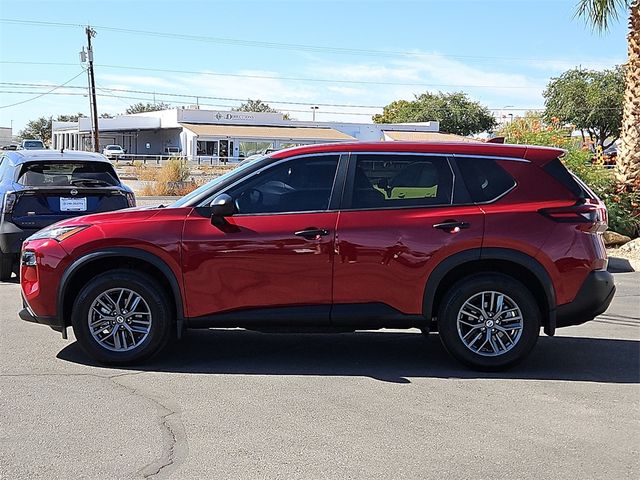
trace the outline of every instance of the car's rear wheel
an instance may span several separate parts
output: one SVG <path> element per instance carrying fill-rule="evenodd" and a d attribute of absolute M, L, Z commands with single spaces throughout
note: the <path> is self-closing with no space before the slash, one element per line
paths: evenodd
<path fill-rule="evenodd" d="M 15 254 L 0 253 L 0 281 L 6 282 L 10 280 L 13 272 L 13 267 L 15 258 Z"/>
<path fill-rule="evenodd" d="M 456 359 L 473 368 L 481 370 L 499 370 L 508 368 L 522 361 L 529 353 L 537 341 L 541 322 L 540 310 L 531 292 L 521 283 L 513 278 L 499 274 L 478 274 L 459 281 L 452 287 L 441 303 L 438 315 L 440 337 L 445 347 Z"/>
<path fill-rule="evenodd" d="M 75 301 L 72 313 L 72 323 L 75 335 L 80 345 L 88 354 L 101 363 L 122 365 L 140 362 L 157 353 L 165 347 L 170 338 L 171 328 L 174 323 L 173 315 L 165 293 L 161 286 L 150 276 L 129 270 L 118 269 L 106 272 L 92 279 L 83 287 Z"/>

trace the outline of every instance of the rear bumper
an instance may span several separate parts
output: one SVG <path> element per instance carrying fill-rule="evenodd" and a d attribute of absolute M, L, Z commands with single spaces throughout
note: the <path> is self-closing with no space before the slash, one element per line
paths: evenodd
<path fill-rule="evenodd" d="M 574 325 L 578 325 L 589 321 L 606 311 L 610 304 L 615 293 L 615 288 L 613 275 L 605 270 L 598 270 L 590 272 L 579 291 L 574 300 L 570 303 L 558 306 L 556 312 L 556 327 L 564 327 Z"/>
<path fill-rule="evenodd" d="M 0 251 L 3 253 L 20 253 L 23 241 L 30 236 L 38 231 L 38 228 L 30 229 L 22 229 L 6 218 L 2 218 L 0 224 Z"/>

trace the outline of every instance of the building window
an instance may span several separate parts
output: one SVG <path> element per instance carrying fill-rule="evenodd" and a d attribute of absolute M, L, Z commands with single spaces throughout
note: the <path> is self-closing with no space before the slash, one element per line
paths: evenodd
<path fill-rule="evenodd" d="M 256 154 L 263 154 L 268 149 L 273 148 L 273 142 L 267 141 L 239 141 L 239 153 L 240 157 L 247 157 Z"/>
<path fill-rule="evenodd" d="M 197 155 L 210 156 L 218 156 L 218 141 L 202 141 L 198 140 L 197 143 Z"/>

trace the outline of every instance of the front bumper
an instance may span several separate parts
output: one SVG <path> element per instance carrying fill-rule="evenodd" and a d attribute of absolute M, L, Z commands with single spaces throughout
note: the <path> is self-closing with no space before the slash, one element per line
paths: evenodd
<path fill-rule="evenodd" d="M 45 325 L 50 327 L 54 330 L 62 333 L 64 338 L 66 339 L 66 327 L 61 319 L 54 317 L 37 316 L 31 309 L 26 301 L 23 296 L 23 308 L 18 314 L 19 318 L 25 321 Z"/>
<path fill-rule="evenodd" d="M 589 273 L 578 293 L 573 301 L 567 304 L 558 306 L 556 312 L 556 327 L 563 327 L 582 324 L 591 320 L 606 311 L 612 300 L 616 290 L 614 284 L 613 275 L 605 270 L 597 270 Z"/>

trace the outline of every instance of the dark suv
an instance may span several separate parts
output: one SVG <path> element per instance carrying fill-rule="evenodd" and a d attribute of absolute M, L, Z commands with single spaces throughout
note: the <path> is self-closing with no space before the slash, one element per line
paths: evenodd
<path fill-rule="evenodd" d="M 13 270 L 18 271 L 19 255 L 22 243 L 25 239 L 39 230 L 58 221 L 90 213 L 110 211 L 135 206 L 134 193 L 120 182 L 111 164 L 103 156 L 87 152 L 43 150 L 0 151 L 0 282 L 10 279 Z"/>
<path fill-rule="evenodd" d="M 523 359 L 535 345 L 540 329 L 553 336 L 556 328 L 586 322 L 607 309 L 615 291 L 601 235 L 606 228 L 606 211 L 601 201 L 561 164 L 562 149 L 486 144 L 444 144 L 387 142 L 317 145 L 284 150 L 253 160 L 203 186 L 166 208 L 140 209 L 77 218 L 60 223 L 28 239 L 23 246 L 21 276 L 24 309 L 19 314 L 25 320 L 49 325 L 64 334 L 71 325 L 79 344 L 93 357 L 103 363 L 124 364 L 140 361 L 156 353 L 185 328 L 240 327 L 265 331 L 344 331 L 389 327 L 437 330 L 448 351 L 463 363 L 479 369 L 503 369 Z"/>

